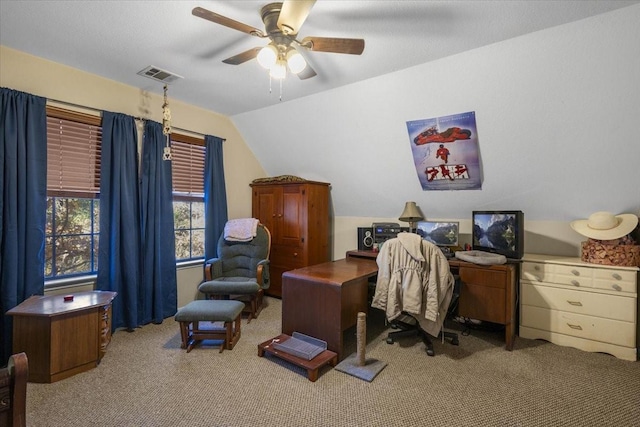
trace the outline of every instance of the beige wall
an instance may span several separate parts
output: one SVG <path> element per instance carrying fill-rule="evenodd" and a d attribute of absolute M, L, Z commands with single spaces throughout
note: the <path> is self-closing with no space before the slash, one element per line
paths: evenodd
<path fill-rule="evenodd" d="M 0 45 L 0 86 L 25 92 L 66 103 L 81 105 L 97 110 L 104 110 L 132 115 L 162 122 L 162 84 L 158 81 L 156 93 L 145 92 L 139 89 L 8 48 Z M 264 170 L 254 155 L 248 148 L 232 122 L 225 116 L 180 102 L 171 100 L 171 87 L 169 87 L 169 100 L 173 126 L 200 134 L 207 134 L 225 138 L 224 151 L 225 178 L 227 190 L 229 218 L 234 218 L 251 216 L 251 191 L 249 184 L 253 179 L 266 176 Z M 202 266 L 178 268 L 178 306 L 183 305 L 197 296 L 197 285 L 202 277 Z M 59 290 L 63 292 L 79 291 L 92 288 L 90 284 Z M 155 84 L 152 80 L 141 77 L 141 85 Z"/>
<path fill-rule="evenodd" d="M 65 102 L 147 118 L 161 122 L 162 91 L 161 83 L 157 83 L 157 93 L 151 93 L 88 73 L 0 46 L 0 86 L 18 90 Z M 171 88 L 169 88 L 169 101 L 172 113 L 173 126 L 202 134 L 209 134 L 225 138 L 224 151 L 225 175 L 227 190 L 229 218 L 251 216 L 251 193 L 249 184 L 253 179 L 266 176 L 266 172 L 246 144 L 233 123 L 228 117 L 183 103 L 171 100 Z M 582 238 L 570 228 L 567 221 L 527 221 L 525 225 L 525 251 L 572 256 L 579 256 L 579 244 Z M 383 218 L 338 216 L 332 219 L 332 259 L 342 259 L 346 251 L 357 248 L 357 227 L 370 226 L 372 222 L 400 222 L 395 218 Z M 201 279 L 201 266 L 178 268 L 178 306 L 183 305 L 187 302 L 198 297 L 197 285 Z M 429 220 L 460 220 L 461 241 L 469 242 L 471 229 L 470 219 L 433 218 Z M 154 85 L 152 80 L 142 78 L 141 84 L 150 87 L 148 81 Z"/>

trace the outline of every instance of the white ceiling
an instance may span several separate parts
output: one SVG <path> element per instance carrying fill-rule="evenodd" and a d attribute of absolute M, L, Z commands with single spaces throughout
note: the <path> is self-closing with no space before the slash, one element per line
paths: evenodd
<path fill-rule="evenodd" d="M 525 34 L 589 17 L 640 2 L 640 0 L 626 1 L 559 0 L 555 1 L 340 1 L 318 0 L 299 33 L 299 39 L 308 36 L 363 38 L 366 43 L 362 56 L 311 52 L 306 57 L 319 76 L 304 81 L 290 75 L 284 82 L 282 101 L 279 101 L 279 86 L 274 82 L 273 93 L 269 94 L 269 80 L 266 70 L 260 68 L 255 60 L 235 66 L 222 63 L 223 59 L 256 46 L 264 46 L 266 41 L 191 15 L 192 8 L 199 6 L 257 28 L 264 28 L 258 10 L 269 1 L 107 1 L 101 0 L 67 1 L 18 1 L 0 0 L 0 44 L 12 48 L 152 92 L 161 93 L 163 84 L 135 74 L 150 64 L 185 77 L 171 85 L 169 92 L 172 98 L 226 115 L 232 116 L 396 71 Z"/>

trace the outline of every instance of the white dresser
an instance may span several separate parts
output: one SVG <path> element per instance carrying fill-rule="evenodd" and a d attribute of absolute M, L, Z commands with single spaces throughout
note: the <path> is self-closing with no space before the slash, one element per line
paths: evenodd
<path fill-rule="evenodd" d="M 532 339 L 543 339 L 559 345 L 575 347 L 587 351 L 608 353 L 622 359 L 633 361 L 637 360 L 640 337 L 638 329 L 638 268 L 609 266 L 586 263 L 577 258 L 532 254 L 525 254 L 521 265 L 520 284 L 520 322 L 519 333 L 520 337 Z"/>

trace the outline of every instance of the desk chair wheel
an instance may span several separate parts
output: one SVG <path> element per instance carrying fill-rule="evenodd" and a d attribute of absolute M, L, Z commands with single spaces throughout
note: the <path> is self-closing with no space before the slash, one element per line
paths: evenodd
<path fill-rule="evenodd" d="M 435 356 L 435 352 L 431 343 L 430 343 L 426 345 L 426 351 L 427 355 L 432 357 Z"/>
<path fill-rule="evenodd" d="M 457 346 L 459 345 L 459 341 L 458 334 L 453 332 L 443 331 L 439 334 L 439 337 L 449 338 L 451 344 Z"/>

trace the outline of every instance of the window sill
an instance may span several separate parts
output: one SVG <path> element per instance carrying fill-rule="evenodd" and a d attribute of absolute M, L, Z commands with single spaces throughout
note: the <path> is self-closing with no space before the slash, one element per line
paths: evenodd
<path fill-rule="evenodd" d="M 81 284 L 88 284 L 93 282 L 94 286 L 97 279 L 97 275 L 85 275 L 85 276 L 70 278 L 49 280 L 45 280 L 45 284 L 44 286 L 45 290 L 60 289 L 71 287 L 75 287 Z"/>
<path fill-rule="evenodd" d="M 182 268 L 186 268 L 195 266 L 200 265 L 200 266 L 204 264 L 204 259 L 196 259 L 198 260 L 193 260 L 177 262 L 176 264 L 176 268 L 178 269 Z"/>

